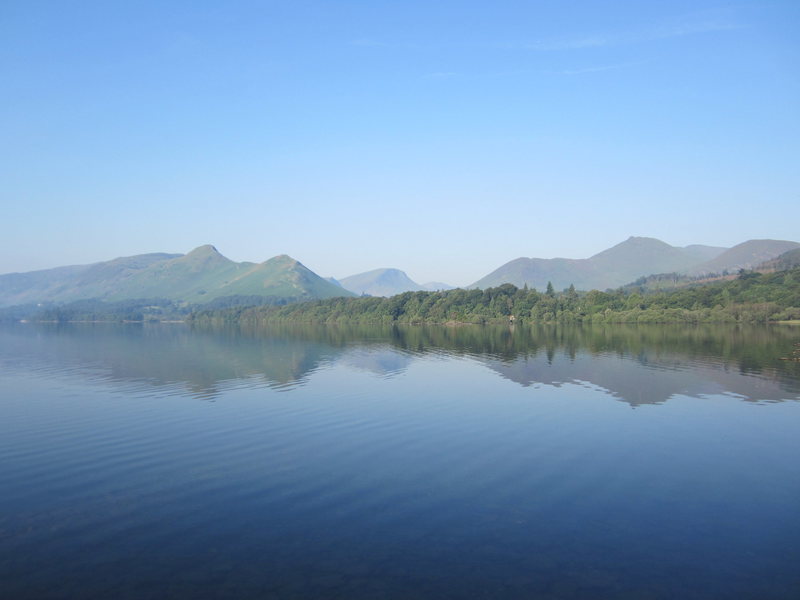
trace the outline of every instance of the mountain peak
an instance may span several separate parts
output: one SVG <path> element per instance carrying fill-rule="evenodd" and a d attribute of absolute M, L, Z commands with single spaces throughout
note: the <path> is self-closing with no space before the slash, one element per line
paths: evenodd
<path fill-rule="evenodd" d="M 520 287 L 525 284 L 543 290 L 549 281 L 558 290 L 573 284 L 579 289 L 603 289 L 617 287 L 646 274 L 683 271 L 715 253 L 714 249 L 688 251 L 674 247 L 656 238 L 639 236 L 631 236 L 625 240 L 586 259 L 517 259 L 505 264 L 471 286 L 481 288 L 496 286 L 505 283 L 511 283 Z"/>
<path fill-rule="evenodd" d="M 207 265 L 221 265 L 234 264 L 228 258 L 224 256 L 212 245 L 206 244 L 196 248 L 187 254 L 175 260 L 175 264 L 188 265 L 194 269 L 203 269 Z"/>
<path fill-rule="evenodd" d="M 358 294 L 367 294 L 375 296 L 390 296 L 407 291 L 421 291 L 423 287 L 411 280 L 406 273 L 401 270 L 393 268 L 381 268 L 343 278 L 339 281 L 343 288 Z"/>
<path fill-rule="evenodd" d="M 290 256 L 286 254 L 280 254 L 269 259 L 263 262 L 266 263 L 278 263 L 293 266 L 300 264 L 297 260 Z"/>
<path fill-rule="evenodd" d="M 629 257 L 633 257 L 630 253 L 637 253 L 645 252 L 662 254 L 660 253 L 678 252 L 677 249 L 662 241 L 652 237 L 630 236 L 628 239 L 615 245 L 592 256 L 589 260 L 617 260 L 620 256 Z"/>
<path fill-rule="evenodd" d="M 196 247 L 185 256 L 196 256 L 217 255 L 222 256 L 216 248 L 216 247 L 210 244 L 207 244 Z"/>
<path fill-rule="evenodd" d="M 656 238 L 644 236 L 630 236 L 628 239 L 618 245 L 626 244 L 651 245 L 666 246 L 670 245 Z"/>

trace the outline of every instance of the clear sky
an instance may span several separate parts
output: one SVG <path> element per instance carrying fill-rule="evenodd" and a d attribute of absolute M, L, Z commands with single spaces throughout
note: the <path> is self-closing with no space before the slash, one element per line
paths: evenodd
<path fill-rule="evenodd" d="M 653 236 L 675 245 L 698 243 L 729 246 L 751 238 L 800 239 L 800 1 L 738 2 L 454 1 L 50 2 L 5 0 L 0 5 L 0 273 L 91 262 L 152 251 L 184 252 L 209 242 L 233 260 L 261 261 L 280 253 L 290 254 L 323 276 L 344 276 L 379 267 L 400 267 L 416 280 L 469 284 L 516 256 L 584 258 L 634 235 Z"/>

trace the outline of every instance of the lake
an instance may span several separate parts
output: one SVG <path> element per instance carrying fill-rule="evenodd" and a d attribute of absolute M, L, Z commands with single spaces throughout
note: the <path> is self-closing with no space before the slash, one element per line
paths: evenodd
<path fill-rule="evenodd" d="M 17 324 L 0 327 L 0 598 L 332 598 L 351 599 L 440 598 L 800 599 L 800 362 L 787 360 L 800 353 L 800 327 L 669 326 L 561 327 L 358 327 L 290 326 L 261 329 L 193 329 L 185 325 Z"/>

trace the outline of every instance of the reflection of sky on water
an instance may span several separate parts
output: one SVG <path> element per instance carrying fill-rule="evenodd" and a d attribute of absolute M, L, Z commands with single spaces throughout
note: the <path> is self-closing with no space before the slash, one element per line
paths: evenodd
<path fill-rule="evenodd" d="M 765 406 L 722 395 L 764 400 L 797 398 L 798 376 L 778 359 L 790 337 L 759 330 L 750 333 L 710 330 L 699 337 L 673 329 L 546 330 L 534 331 L 483 328 L 375 329 L 313 328 L 246 333 L 193 331 L 186 327 L 67 327 L 0 328 L 0 491 L 0 598 L 160 597 L 169 581 L 171 598 L 474 598 L 477 590 L 492 598 L 797 598 L 798 402 L 780 402 Z M 631 410 L 629 406 L 657 402 L 658 410 Z"/>
<path fill-rule="evenodd" d="M 361 348 L 345 350 L 336 360 L 335 364 L 368 372 L 383 377 L 391 377 L 402 373 L 408 368 L 414 359 L 413 355 L 390 348 L 377 347 L 379 348 Z"/>
<path fill-rule="evenodd" d="M 770 338 L 768 330 L 755 330 L 751 338 L 737 331 L 734 342 L 742 345 L 742 360 L 714 354 L 714 345 L 702 344 L 702 353 L 656 339 L 643 342 L 634 329 L 614 332 L 609 347 L 589 347 L 595 340 L 556 335 L 552 332 L 537 335 L 493 329 L 468 328 L 461 331 L 431 330 L 420 339 L 421 330 L 375 330 L 372 335 L 340 329 L 285 330 L 248 335 L 231 332 L 195 331 L 183 325 L 138 326 L 86 325 L 56 326 L 17 325 L 0 330 L 0 365 L 5 369 L 75 375 L 97 381 L 124 383 L 130 389 L 166 388 L 170 394 L 185 394 L 211 400 L 227 389 L 264 386 L 287 392 L 302 386 L 321 369 L 344 368 L 387 378 L 403 374 L 415 361 L 436 360 L 465 356 L 505 378 L 526 387 L 555 386 L 572 383 L 594 386 L 633 406 L 663 403 L 676 394 L 697 397 L 723 393 L 753 401 L 779 401 L 800 398 L 800 372 L 774 358 L 782 345 L 791 350 L 791 334 Z M 756 360 L 753 348 L 771 351 L 773 359 Z M 726 341 L 724 328 L 717 332 Z"/>

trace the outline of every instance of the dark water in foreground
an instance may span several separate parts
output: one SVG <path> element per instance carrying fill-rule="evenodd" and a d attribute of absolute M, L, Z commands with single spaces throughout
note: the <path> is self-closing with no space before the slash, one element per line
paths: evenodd
<path fill-rule="evenodd" d="M 0 329 L 0 598 L 453 598 L 800 599 L 800 363 L 786 361 L 800 341 L 800 328 L 716 328 L 640 327 L 536 329 L 480 328 L 287 328 L 253 332 L 193 331 L 184 326 L 12 326 Z"/>

